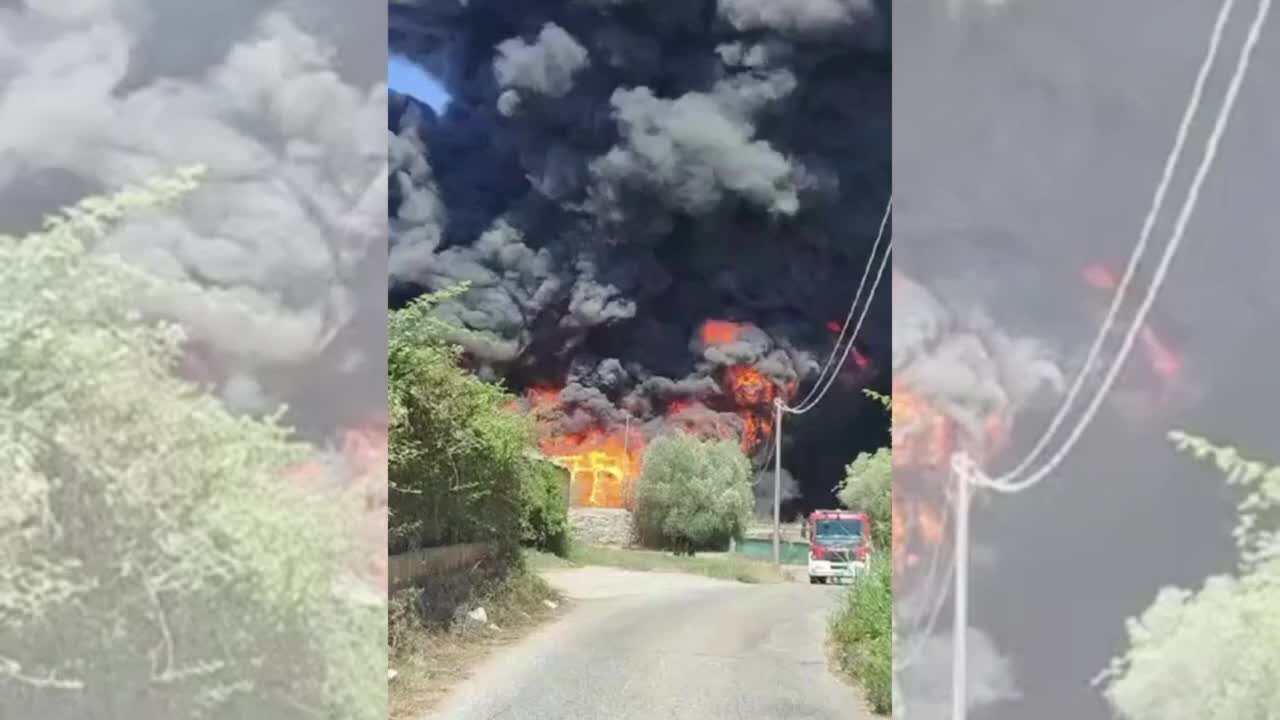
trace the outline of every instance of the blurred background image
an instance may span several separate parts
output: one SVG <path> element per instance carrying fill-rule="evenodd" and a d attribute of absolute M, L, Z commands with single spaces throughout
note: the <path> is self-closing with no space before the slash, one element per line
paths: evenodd
<path fill-rule="evenodd" d="M 205 3 L 110 0 L 69 3 L 13 0 L 0 3 L 0 341 L 0 442 L 5 465 L 0 477 L 0 716 L 86 718 L 213 717 L 385 717 L 386 508 L 385 245 L 385 9 L 336 3 L 260 2 Z"/>
<path fill-rule="evenodd" d="M 1084 360 L 1140 232 L 1221 8 L 1213 2 L 1041 3 L 902 3 L 895 21 L 895 176 L 899 234 L 894 293 L 895 509 L 904 537 L 895 585 L 899 711 L 912 718 L 946 717 L 951 693 L 950 573 L 954 558 L 948 456 L 962 448 L 995 475 L 1017 464 L 1041 436 Z M 1276 566 L 1254 556 L 1269 549 L 1266 500 L 1238 510 L 1277 457 L 1270 376 L 1276 360 L 1274 276 L 1280 252 L 1272 237 L 1280 220 L 1268 195 L 1278 141 L 1268 74 L 1280 49 L 1266 24 L 1177 259 L 1112 390 L 1074 451 L 1042 484 L 1016 495 L 977 491 L 972 516 L 968 657 L 971 718 L 1108 718 L 1274 717 L 1280 701 L 1259 668 L 1275 666 L 1276 622 L 1257 614 L 1275 594 Z M 1254 19 L 1267 4 L 1240 3 L 1223 27 L 1220 55 L 1131 295 L 1143 294 L 1169 236 Z M 1198 460 L 1168 437 L 1179 429 L 1261 463 L 1246 473 L 1230 454 Z M 1102 354 L 1102 369 L 1112 360 L 1137 303 L 1129 300 Z M 1095 688 L 1093 679 L 1132 648 L 1134 661 Z M 1101 369 L 1086 383 L 1081 409 L 1100 383 Z M 1242 520 L 1256 524 L 1237 541 L 1232 532 Z M 1127 632 L 1126 619 L 1148 611 L 1141 626 Z M 1185 588 L 1195 595 L 1161 594 L 1165 587 Z"/>

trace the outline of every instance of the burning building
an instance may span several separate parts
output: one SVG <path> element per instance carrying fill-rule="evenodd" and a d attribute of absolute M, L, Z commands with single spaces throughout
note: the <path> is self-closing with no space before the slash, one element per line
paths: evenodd
<path fill-rule="evenodd" d="M 440 78 L 450 97 L 443 112 L 394 92 L 390 107 L 391 303 L 466 281 L 471 289 L 439 312 L 471 333 L 461 339 L 469 366 L 485 377 L 504 380 L 539 419 L 545 452 L 572 470 L 580 505 L 625 506 L 647 440 L 670 428 L 737 441 L 750 456 L 766 455 L 773 435 L 772 403 L 808 388 L 834 344 L 835 335 L 869 255 L 889 192 L 889 84 L 888 3 L 686 2 L 528 2 L 482 2 L 408 2 L 392 7 L 391 47 Z M 855 391 L 870 384 L 888 390 L 888 296 L 881 292 L 845 372 L 842 408 L 786 439 L 798 460 L 787 468 L 802 480 L 789 490 L 804 505 L 829 505 L 844 462 L 885 442 L 881 429 L 859 436 L 858 412 L 874 413 Z"/>

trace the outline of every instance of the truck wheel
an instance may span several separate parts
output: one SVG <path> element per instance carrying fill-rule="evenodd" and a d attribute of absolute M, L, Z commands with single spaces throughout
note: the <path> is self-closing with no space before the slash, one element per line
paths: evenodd
<path fill-rule="evenodd" d="M 820 584 L 821 579 L 817 577 L 813 576 L 809 576 L 810 585 L 811 584 Z"/>

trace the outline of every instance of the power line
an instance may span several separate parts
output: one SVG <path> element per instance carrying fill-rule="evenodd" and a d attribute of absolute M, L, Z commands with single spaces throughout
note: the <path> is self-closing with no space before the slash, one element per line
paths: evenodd
<path fill-rule="evenodd" d="M 837 342 L 835 355 L 840 356 L 840 361 L 826 378 L 819 378 L 808 398 L 795 407 L 788 406 L 779 400 L 783 413 L 790 415 L 803 415 L 818 405 L 831 389 L 849 357 L 850 351 L 867 316 L 873 301 L 876 297 L 876 291 L 893 252 L 893 241 L 890 240 L 884 250 L 872 287 L 854 329 L 849 339 L 849 345 L 842 346 Z M 844 352 L 839 351 L 844 347 Z"/>
<path fill-rule="evenodd" d="M 1271 0 L 1262 0 L 1250 28 L 1210 135 L 1206 142 L 1205 151 L 1176 220 L 1173 233 L 1156 269 L 1151 283 L 1124 337 L 1118 353 L 1084 413 L 1060 449 L 1033 475 L 1015 483 L 1014 478 L 1028 467 L 1041 452 L 1082 386 L 1086 368 L 1078 376 L 1059 414 L 1028 457 L 1012 471 L 993 479 L 984 479 L 982 486 L 1004 493 L 1017 493 L 1038 484 L 1061 463 L 1073 448 L 1098 411 L 1120 373 L 1170 268 L 1198 202 L 1200 191 L 1216 156 L 1217 151 L 1251 64 L 1252 56 L 1271 8 Z M 1114 321 L 1118 307 L 1136 266 L 1140 247 L 1135 252 L 1103 327 L 1090 353 L 1091 359 L 1096 360 L 1097 351 Z M 1210 53 L 1202 67 L 1202 75 L 1206 75 L 1216 53 L 1221 33 L 1234 1 L 1226 0 L 1215 29 Z M 1193 98 L 1193 104 L 1198 104 L 1198 98 Z M 1198 81 L 1197 94 L 1202 88 Z"/>
<path fill-rule="evenodd" d="M 812 400 L 838 357 L 841 364 L 831 376 L 838 375 L 849 352 L 847 347 L 842 354 L 840 351 L 847 335 L 876 255 L 884 235 L 886 227 L 892 211 L 893 200 L 891 195 L 886 204 L 878 232 L 850 307 L 832 351 L 822 369 L 814 385 L 804 399 L 797 403 L 797 407 L 804 406 Z M 861 325 L 861 317 L 848 344 L 851 347 Z M 872 298 L 880 276 L 878 272 L 871 290 Z M 888 257 L 889 250 L 887 247 L 884 257 Z M 867 303 L 868 308 L 871 300 L 869 296 Z M 885 266 L 882 260 L 881 269 Z M 891 249 L 892 240 L 889 245 Z M 866 314 L 865 309 L 862 316 Z"/>
<path fill-rule="evenodd" d="M 952 456 L 952 475 L 964 500 L 957 508 L 958 517 L 965 521 L 957 524 L 956 535 L 957 571 L 954 576 L 955 620 L 953 624 L 952 693 L 952 720 L 966 720 L 968 707 L 967 667 L 968 599 L 969 488 L 986 487 L 1005 493 L 1021 492 L 1040 482 L 1065 458 L 1091 421 L 1114 383 L 1166 276 L 1196 205 L 1200 190 L 1211 166 L 1249 68 L 1252 56 L 1271 8 L 1271 0 L 1261 0 L 1241 50 L 1239 58 L 1187 196 L 1176 220 L 1174 231 L 1153 277 L 1152 282 L 1124 338 L 1119 353 L 1081 419 L 1063 445 L 1036 474 L 1018 483 L 1011 482 L 1012 476 L 1025 469 L 1039 453 L 1079 392 L 1087 367 L 1077 379 L 1064 406 L 1031 455 L 1013 471 L 996 480 L 986 477 L 966 453 Z M 1233 6 L 1233 0 L 1225 0 L 1211 39 L 1209 52 L 1201 68 L 1187 114 L 1193 114 L 1219 46 L 1222 33 Z M 1124 292 L 1136 269 L 1137 261 L 1150 229 L 1144 224 L 1144 232 L 1104 324 L 1107 329 L 1114 320 Z M 1168 165 L 1149 222 L 1160 204 L 1170 171 Z M 1174 163 L 1184 140 L 1185 130 L 1181 129 L 1170 164 Z M 1089 354 L 1094 363 L 1105 332 L 1101 332 Z M 1184 117 L 1183 126 L 1190 122 Z"/>
<path fill-rule="evenodd" d="M 1024 472 L 1037 460 L 1066 418 L 1082 389 L 1086 378 L 1099 360 L 1104 343 L 1115 321 L 1142 258 L 1185 146 L 1193 120 L 1198 111 L 1205 87 L 1217 57 L 1222 38 L 1235 1 L 1227 0 L 1221 8 L 1211 35 L 1209 46 L 1197 74 L 1190 97 L 1180 121 L 1173 146 L 1166 159 L 1161 178 L 1141 230 L 1102 324 L 1081 367 L 1059 409 L 1038 441 L 1025 458 L 1012 469 L 999 477 L 996 482 L 1005 483 Z"/>
<path fill-rule="evenodd" d="M 891 240 L 886 248 L 868 297 L 853 332 L 846 345 L 837 344 L 836 349 L 840 359 L 836 367 L 826 376 L 825 380 L 820 376 L 813 389 L 817 394 L 815 398 L 810 392 L 810 399 L 794 407 L 784 405 L 783 409 L 787 414 L 798 415 L 805 414 L 818 405 L 829 391 L 838 377 L 853 348 L 854 343 L 868 313 L 884 271 L 888 264 L 891 255 L 893 242 Z"/>
<path fill-rule="evenodd" d="M 785 413 L 800 415 L 812 409 L 825 395 L 838 375 L 848 354 L 848 347 L 844 355 L 818 396 L 808 406 L 797 409 L 790 408 L 779 398 L 775 398 L 774 403 L 775 410 L 774 429 L 775 444 L 774 497 L 773 509 L 774 517 L 773 547 L 775 566 L 781 566 L 780 544 L 781 483 L 782 421 Z M 891 254 L 892 244 L 891 240 L 884 253 L 868 298 L 853 334 L 850 339 L 850 348 L 864 320 Z"/>
<path fill-rule="evenodd" d="M 823 398 L 842 369 L 873 300 L 892 250 L 892 238 L 887 244 L 866 302 L 846 346 L 841 350 L 862 293 L 868 273 L 875 259 L 875 253 L 883 238 L 892 209 L 892 194 L 886 204 L 879 229 L 857 290 L 834 348 L 823 369 L 815 386 L 801 403 L 801 409 L 792 409 L 780 398 L 774 398 L 773 451 L 774 459 L 773 536 L 773 557 L 775 566 L 781 567 L 781 526 L 782 420 L 784 413 L 801 414 L 811 409 Z M 824 375 L 828 381 L 822 385 Z"/>

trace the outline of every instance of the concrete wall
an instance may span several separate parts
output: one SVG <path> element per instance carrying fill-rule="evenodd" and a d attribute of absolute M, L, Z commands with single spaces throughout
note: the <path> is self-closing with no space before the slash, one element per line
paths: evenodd
<path fill-rule="evenodd" d="M 570 508 L 569 517 L 573 535 L 575 541 L 591 545 L 624 546 L 632 544 L 634 537 L 634 528 L 632 512 L 624 509 L 592 508 Z"/>

